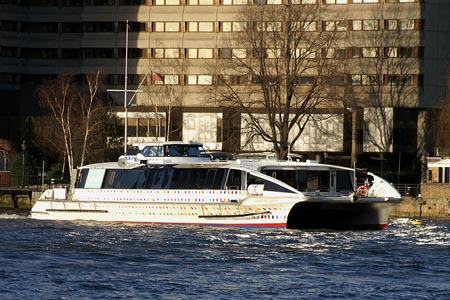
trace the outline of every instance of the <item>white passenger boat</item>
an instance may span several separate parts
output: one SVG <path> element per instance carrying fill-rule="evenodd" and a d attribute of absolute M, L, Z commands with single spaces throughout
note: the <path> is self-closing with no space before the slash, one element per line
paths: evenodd
<path fill-rule="evenodd" d="M 76 180 L 69 189 L 54 188 L 45 191 L 37 201 L 31 211 L 31 217 L 36 219 L 57 220 L 88 220 L 135 223 L 166 224 L 184 224 L 253 227 L 281 227 L 305 229 L 378 229 L 386 227 L 392 206 L 401 201 L 401 196 L 393 186 L 383 179 L 371 173 L 355 174 L 353 169 L 311 162 L 237 161 L 223 162 L 197 162 L 186 164 L 151 164 L 128 167 L 119 167 L 116 162 L 88 165 L 77 170 Z M 365 175 L 366 185 L 355 186 L 356 179 L 362 183 Z"/>

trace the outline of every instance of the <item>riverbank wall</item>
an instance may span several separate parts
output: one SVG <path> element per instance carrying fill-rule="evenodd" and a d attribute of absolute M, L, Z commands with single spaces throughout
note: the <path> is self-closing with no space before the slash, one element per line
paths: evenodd
<path fill-rule="evenodd" d="M 395 206 L 392 212 L 392 217 L 427 217 L 450 218 L 450 184 L 446 183 L 424 183 L 420 185 L 420 194 L 414 197 L 407 196 L 403 196 L 403 201 L 399 204 Z"/>

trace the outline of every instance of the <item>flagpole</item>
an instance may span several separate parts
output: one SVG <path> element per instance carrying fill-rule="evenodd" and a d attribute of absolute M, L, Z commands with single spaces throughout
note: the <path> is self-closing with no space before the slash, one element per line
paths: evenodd
<path fill-rule="evenodd" d="M 126 20 L 126 34 L 125 59 L 125 65 L 124 86 L 124 108 L 125 112 L 124 139 L 124 154 L 126 153 L 127 149 L 127 141 L 128 135 L 127 137 L 128 117 L 127 89 L 127 85 L 128 61 L 128 20 Z"/>

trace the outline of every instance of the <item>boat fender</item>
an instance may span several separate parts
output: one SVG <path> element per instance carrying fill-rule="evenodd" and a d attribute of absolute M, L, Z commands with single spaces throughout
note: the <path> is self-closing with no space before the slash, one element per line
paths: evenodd
<path fill-rule="evenodd" d="M 124 167 L 124 168 L 128 166 L 128 162 L 127 162 L 126 158 L 123 157 L 119 158 L 118 163 L 118 164 L 120 167 Z"/>
<path fill-rule="evenodd" d="M 360 186 L 359 186 L 357 190 L 356 195 L 364 197 L 368 195 L 368 190 L 367 186 L 363 185 L 362 185 Z"/>

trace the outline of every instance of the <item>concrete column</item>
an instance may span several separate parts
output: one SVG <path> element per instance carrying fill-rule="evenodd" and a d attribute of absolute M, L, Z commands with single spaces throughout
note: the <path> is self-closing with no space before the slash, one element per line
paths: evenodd
<path fill-rule="evenodd" d="M 425 180 L 426 168 L 426 161 L 429 151 L 430 151 L 429 146 L 429 142 L 430 137 L 428 133 L 429 131 L 429 112 L 426 110 L 419 110 L 417 118 L 417 156 L 422 160 L 421 180 L 422 184 Z"/>

